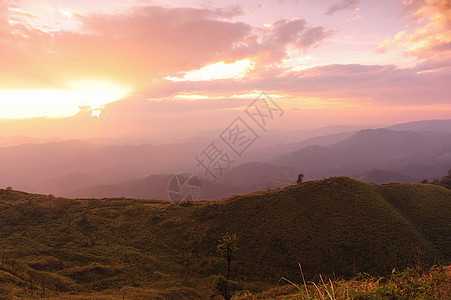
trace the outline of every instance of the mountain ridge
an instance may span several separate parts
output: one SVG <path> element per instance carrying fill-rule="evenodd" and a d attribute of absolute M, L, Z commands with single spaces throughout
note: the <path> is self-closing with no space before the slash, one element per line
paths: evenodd
<path fill-rule="evenodd" d="M 27 283 L 29 272 L 40 278 L 54 276 L 47 288 L 59 291 L 79 291 L 96 290 L 101 293 L 127 286 L 136 286 L 149 291 L 156 289 L 161 292 L 175 287 L 195 290 L 200 299 L 207 297 L 212 275 L 223 271 L 223 263 L 216 255 L 217 240 L 226 232 L 236 233 L 239 238 L 238 249 L 234 257 L 233 278 L 240 283 L 240 288 L 255 291 L 271 288 L 282 276 L 293 281 L 299 277 L 298 261 L 302 266 L 307 280 L 317 278 L 318 274 L 348 278 L 362 272 L 373 274 L 389 274 L 393 268 L 400 270 L 415 264 L 415 256 L 420 252 L 422 261 L 427 265 L 438 263 L 449 264 L 451 257 L 451 191 L 439 186 L 427 184 L 368 184 L 344 177 L 335 177 L 322 180 L 306 182 L 281 189 L 234 196 L 217 201 L 197 201 L 180 205 L 165 201 L 122 199 L 102 199 L 72 200 L 43 195 L 35 195 L 9 190 L 0 190 L 0 239 L 3 255 L 16 261 L 17 266 L 14 270 L 9 263 L 1 270 Z M 58 262 L 56 271 L 46 260 Z"/>

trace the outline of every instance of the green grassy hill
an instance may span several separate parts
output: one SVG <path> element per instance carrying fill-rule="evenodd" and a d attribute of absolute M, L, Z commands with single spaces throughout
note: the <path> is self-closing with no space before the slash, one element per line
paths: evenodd
<path fill-rule="evenodd" d="M 85 295 L 122 299 L 124 292 L 132 299 L 158 298 L 208 298 L 212 275 L 225 271 L 224 264 L 216 255 L 216 243 L 224 232 L 236 233 L 239 238 L 239 247 L 232 263 L 232 278 L 238 282 L 238 288 L 261 292 L 277 285 L 282 276 L 294 281 L 300 279 L 298 263 L 301 263 L 307 280 L 317 279 L 319 274 L 332 277 L 351 277 L 362 271 L 376 275 L 390 273 L 393 268 L 400 270 L 415 264 L 419 252 L 421 261 L 430 265 L 435 263 L 450 264 L 451 257 L 451 191 L 435 185 L 415 184 L 397 184 L 373 185 L 342 177 L 337 177 L 272 191 L 260 192 L 214 201 L 199 201 L 193 204 L 177 205 L 168 202 L 124 199 L 72 200 L 0 189 L 0 293 L 27 296 L 39 294 L 57 298 Z"/>

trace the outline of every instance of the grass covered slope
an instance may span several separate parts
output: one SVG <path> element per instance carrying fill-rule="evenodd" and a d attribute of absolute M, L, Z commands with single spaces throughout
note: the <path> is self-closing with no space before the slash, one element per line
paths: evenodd
<path fill-rule="evenodd" d="M 451 193 L 443 189 L 427 186 L 404 184 L 398 185 L 400 199 L 407 196 L 405 190 L 414 189 L 408 196 L 413 203 L 428 201 L 426 205 L 417 205 L 420 212 L 414 213 L 415 208 L 396 206 L 384 194 L 385 190 L 392 192 L 393 186 L 379 186 L 367 184 L 346 178 L 333 178 L 326 180 L 305 183 L 300 186 L 292 186 L 279 191 L 263 192 L 234 197 L 195 209 L 181 211 L 179 215 L 180 224 L 175 219 L 173 226 L 166 226 L 164 237 L 178 235 L 183 238 L 166 240 L 175 248 L 182 248 L 186 251 L 206 254 L 213 250 L 214 243 L 208 243 L 225 231 L 237 233 L 241 240 L 241 245 L 236 257 L 241 258 L 239 274 L 256 277 L 264 278 L 270 274 L 286 276 L 298 274 L 297 262 L 301 262 L 308 277 L 323 274 L 353 275 L 357 272 L 382 273 L 390 272 L 394 267 L 403 268 L 412 262 L 418 247 L 424 255 L 423 259 L 430 263 L 439 260 L 449 260 L 451 254 L 446 246 L 451 238 Z M 182 227 L 189 220 L 195 220 L 195 226 Z M 428 206 L 427 211 L 423 210 L 423 206 Z M 434 202 L 428 198 L 435 198 Z"/>
<path fill-rule="evenodd" d="M 0 285 L 21 293 L 30 293 L 31 289 L 46 287 L 47 293 L 68 292 L 87 293 L 94 291 L 109 293 L 127 290 L 153 297 L 185 296 L 203 298 L 208 297 L 211 275 L 224 271 L 224 263 L 216 256 L 216 243 L 224 232 L 236 233 L 240 240 L 232 265 L 232 279 L 239 281 L 242 289 L 263 290 L 277 284 L 282 276 L 296 281 L 300 276 L 297 261 L 301 263 L 307 279 L 313 279 L 319 274 L 349 277 L 361 272 L 376 274 L 388 274 L 394 268 L 400 270 L 415 263 L 415 256 L 420 248 L 421 260 L 429 264 L 439 262 L 449 265 L 451 258 L 451 191 L 434 185 L 406 184 L 373 185 L 342 177 L 338 177 L 289 187 L 279 190 L 236 196 L 218 201 L 201 201 L 189 206 L 179 206 L 167 202 L 117 199 L 101 200 L 70 200 L 0 189 Z"/>

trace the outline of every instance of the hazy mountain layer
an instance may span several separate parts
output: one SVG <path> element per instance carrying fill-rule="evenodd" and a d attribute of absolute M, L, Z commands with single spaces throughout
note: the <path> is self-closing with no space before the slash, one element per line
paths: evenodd
<path fill-rule="evenodd" d="M 445 174 L 451 166 L 451 133 L 403 131 L 396 131 L 385 129 L 361 130 L 345 140 L 329 146 L 310 146 L 291 153 L 277 157 L 272 162 L 277 165 L 288 166 L 305 174 L 307 179 L 312 179 L 337 175 L 357 176 L 362 173 L 377 169 L 389 171 L 396 171 L 407 177 L 411 177 L 416 181 L 433 176 L 438 178 L 440 174 Z"/>

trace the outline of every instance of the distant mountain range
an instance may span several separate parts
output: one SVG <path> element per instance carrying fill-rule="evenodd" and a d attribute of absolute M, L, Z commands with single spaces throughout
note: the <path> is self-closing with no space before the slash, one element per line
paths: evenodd
<path fill-rule="evenodd" d="M 386 129 L 377 129 L 373 130 L 363 130 L 340 142 L 327 146 L 309 146 L 297 151 L 274 158 L 271 162 L 277 165 L 291 167 L 303 172 L 307 179 L 316 179 L 324 177 L 339 175 L 354 176 L 376 169 L 397 172 L 406 177 L 410 177 L 416 181 L 433 176 L 444 175 L 451 166 L 451 133 L 433 132 L 398 131 Z"/>
<path fill-rule="evenodd" d="M 201 199 L 219 200 L 225 197 L 241 194 L 249 193 L 254 191 L 280 188 L 295 183 L 294 172 L 288 168 L 278 167 L 268 164 L 254 162 L 240 165 L 225 173 L 218 183 L 213 183 L 207 180 L 202 180 L 202 191 Z M 79 198 L 99 198 L 128 197 L 140 199 L 157 199 L 168 200 L 168 186 L 170 182 L 176 174 L 161 174 L 159 175 L 152 175 L 142 179 L 107 185 L 96 185 L 86 188 L 63 193 L 63 196 Z"/>
<path fill-rule="evenodd" d="M 205 180 L 205 199 L 215 199 L 236 194 L 271 188 L 283 187 L 295 182 L 298 173 L 303 173 L 306 180 L 320 179 L 332 176 L 344 175 L 368 182 L 378 183 L 395 182 L 419 182 L 425 178 L 442 177 L 451 166 L 451 133 L 431 132 L 397 131 L 386 129 L 370 129 L 360 131 L 340 142 L 326 146 L 308 146 L 294 152 L 276 157 L 271 160 L 271 164 L 263 163 L 246 163 L 233 168 L 222 176 L 219 184 L 212 184 Z M 95 186 L 88 189 L 66 194 L 67 196 L 98 197 L 110 197 L 117 196 L 143 198 L 167 199 L 167 195 L 156 191 L 163 191 L 167 187 L 168 177 L 163 178 L 152 176 L 145 179 L 116 185 L 104 186 Z M 150 188 L 158 185 L 162 185 L 158 188 Z"/>
<path fill-rule="evenodd" d="M 445 175 L 451 166 L 451 120 L 429 120 L 394 125 L 386 128 L 359 130 L 359 127 L 331 127 L 314 130 L 269 133 L 264 143 L 255 145 L 225 173 L 216 184 L 204 183 L 212 189 L 203 196 L 216 199 L 234 194 L 285 186 L 295 182 L 298 174 L 303 173 L 308 180 L 344 175 L 369 182 L 418 182 L 424 179 L 431 180 Z M 126 137 L 116 139 L 100 138 L 87 141 L 62 141 L 50 142 L 24 137 L 0 139 L 5 144 L 26 143 L 18 145 L 0 148 L 0 163 L 2 167 L 0 174 L 0 184 L 32 192 L 81 197 L 120 197 L 153 198 L 166 197 L 165 189 L 171 174 L 199 172 L 194 159 L 212 139 L 204 137 L 190 138 L 178 143 L 156 145 L 138 142 L 140 140 Z"/>
<path fill-rule="evenodd" d="M 40 144 L 26 144 L 17 146 L 0 148 L 0 164 L 2 168 L 0 175 L 0 183 L 5 186 L 9 185 L 29 191 L 55 194 L 85 187 L 91 179 L 90 185 L 104 183 L 112 183 L 144 177 L 152 173 L 156 174 L 164 172 L 178 172 L 185 169 L 190 169 L 194 163 L 194 156 L 199 153 L 204 145 L 194 142 L 177 143 L 164 145 L 154 145 L 146 144 L 136 145 L 106 146 L 77 141 L 65 141 Z"/>

